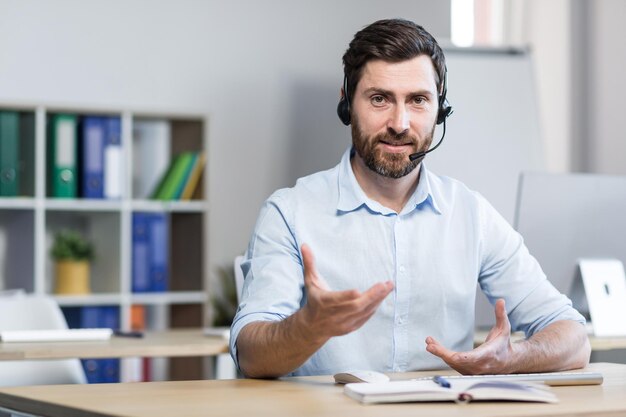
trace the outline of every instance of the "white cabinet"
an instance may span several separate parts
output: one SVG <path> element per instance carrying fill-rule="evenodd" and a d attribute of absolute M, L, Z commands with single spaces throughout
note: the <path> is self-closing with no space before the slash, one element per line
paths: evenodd
<path fill-rule="evenodd" d="M 54 295 L 61 306 L 78 306 L 111 305 L 119 307 L 121 329 L 128 330 L 131 326 L 131 307 L 136 304 L 146 306 L 147 328 L 194 327 L 203 325 L 208 299 L 206 290 L 208 279 L 208 167 L 204 168 L 192 198 L 187 201 L 172 200 L 164 201 L 148 199 L 149 189 L 157 182 L 176 155 L 185 152 L 203 152 L 208 156 L 207 122 L 203 115 L 171 112 L 149 112 L 104 108 L 86 108 L 81 106 L 14 105 L 0 102 L 0 111 L 18 111 L 20 120 L 19 170 L 20 190 L 17 196 L 0 196 L 0 289 L 22 288 L 31 293 L 53 294 L 54 285 L 54 265 L 49 253 L 55 232 L 64 229 L 76 230 L 91 240 L 95 247 L 96 257 L 91 266 L 91 293 L 83 295 Z M 56 198 L 52 195 L 50 182 L 51 164 L 49 141 L 49 123 L 55 114 L 73 114 L 79 119 L 88 116 L 120 117 L 121 123 L 121 168 L 114 175 L 121 176 L 121 199 Z M 167 291 L 136 293 L 132 291 L 132 254 L 133 242 L 132 219 L 135 212 L 165 212 L 169 229 L 168 256 L 169 285 Z M 153 138 L 145 126 L 161 126 Z M 80 168 L 76 177 L 81 177 Z M 134 125 L 144 128 L 133 129 Z"/>

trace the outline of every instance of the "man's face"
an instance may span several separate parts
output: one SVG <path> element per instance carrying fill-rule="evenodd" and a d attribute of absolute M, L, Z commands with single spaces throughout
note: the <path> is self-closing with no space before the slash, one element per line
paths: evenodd
<path fill-rule="evenodd" d="M 432 142 L 438 107 L 438 98 L 435 71 L 430 57 L 423 55 L 410 60 L 394 63 L 378 60 L 371 61 L 366 64 L 352 100 L 352 136 L 353 146 L 368 168 L 380 175 L 391 178 L 400 178 L 411 173 L 421 160 L 409 161 L 409 154 L 427 150 Z"/>

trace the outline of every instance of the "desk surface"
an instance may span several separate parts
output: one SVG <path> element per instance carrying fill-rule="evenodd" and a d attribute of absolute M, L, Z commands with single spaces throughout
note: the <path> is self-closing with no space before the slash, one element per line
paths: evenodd
<path fill-rule="evenodd" d="M 597 337 L 593 335 L 589 335 L 589 339 L 592 351 L 602 351 L 618 349 L 626 349 L 626 337 Z M 488 334 L 488 330 L 476 330 L 474 337 L 474 345 L 477 346 L 484 342 Z M 520 340 L 524 338 L 524 334 L 521 332 L 516 332 L 512 334 L 512 340 Z"/>
<path fill-rule="evenodd" d="M 0 343 L 0 360 L 62 359 L 72 358 L 147 357 L 211 356 L 228 352 L 228 342 L 220 337 L 210 337 L 203 335 L 202 329 L 175 329 L 161 332 L 146 332 L 142 338 L 122 337 L 114 336 L 109 340 L 104 341 L 82 342 Z"/>
<path fill-rule="evenodd" d="M 476 403 L 461 405 L 450 403 L 423 403 L 363 405 L 345 396 L 342 387 L 334 384 L 331 376 L 295 378 L 288 378 L 280 380 L 223 380 L 158 382 L 123 384 L 71 385 L 7 388 L 0 389 L 0 406 L 25 413 L 55 417 L 115 416 L 136 417 L 156 417 L 178 415 L 197 417 L 232 415 L 263 417 L 304 416 L 349 416 L 357 414 L 361 417 L 392 415 L 396 417 L 423 415 L 428 416 L 550 416 L 554 415 L 583 416 L 621 416 L 626 414 L 626 365 L 594 363 L 588 369 L 604 373 L 604 384 L 600 386 L 553 387 L 554 392 L 560 400 L 559 404 L 511 403 L 502 402 Z M 391 375 L 395 380 L 436 374 L 432 372 L 425 372 Z"/>
<path fill-rule="evenodd" d="M 27 360 L 50 359 L 128 357 L 168 357 L 191 356 L 211 356 L 228 352 L 228 342 L 220 337 L 209 337 L 204 335 L 201 329 L 175 329 L 159 332 L 146 332 L 143 338 L 114 337 L 106 341 L 88 342 L 0 343 L 0 360 Z M 593 350 L 626 349 L 626 337 L 618 338 L 598 338 L 590 336 L 591 345 Z M 480 345 L 486 336 L 486 332 L 476 332 L 475 343 Z"/>

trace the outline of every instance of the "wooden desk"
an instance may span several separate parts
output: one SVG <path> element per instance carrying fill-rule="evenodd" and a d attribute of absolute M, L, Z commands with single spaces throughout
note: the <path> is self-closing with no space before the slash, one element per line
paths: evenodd
<path fill-rule="evenodd" d="M 121 337 L 113 336 L 110 340 L 91 342 L 62 342 L 22 343 L 0 343 L 0 360 L 64 359 L 76 358 L 170 357 L 193 356 L 212 356 L 228 352 L 228 341 L 218 337 L 208 337 L 202 334 L 202 329 L 175 329 L 161 332 L 146 332 L 142 338 Z"/>
<path fill-rule="evenodd" d="M 288 378 L 281 380 L 215 380 L 118 384 L 44 386 L 9 388 L 0 389 L 0 406 L 23 413 L 53 417 L 67 417 L 102 416 L 149 417 L 173 416 L 198 417 L 232 415 L 261 417 L 308 416 L 353 416 L 366 417 L 375 416 L 414 417 L 418 415 L 427 416 L 550 416 L 554 415 L 581 416 L 620 416 L 626 414 L 626 364 L 591 364 L 589 369 L 602 372 L 605 378 L 602 386 L 554 387 L 554 391 L 560 400 L 560 404 L 506 403 L 472 403 L 465 405 L 450 403 L 420 403 L 371 405 L 363 405 L 345 396 L 342 387 L 334 384 L 331 376 L 296 378 Z M 433 375 L 435 371 L 392 375 L 394 379 Z"/>
<path fill-rule="evenodd" d="M 603 351 L 621 349 L 626 349 L 626 337 L 597 337 L 593 335 L 589 335 L 589 338 L 592 351 Z M 474 345 L 477 346 L 483 343 L 487 336 L 488 330 L 476 331 L 474 338 Z M 524 339 L 525 335 L 521 332 L 516 332 L 512 334 L 512 341 Z"/>

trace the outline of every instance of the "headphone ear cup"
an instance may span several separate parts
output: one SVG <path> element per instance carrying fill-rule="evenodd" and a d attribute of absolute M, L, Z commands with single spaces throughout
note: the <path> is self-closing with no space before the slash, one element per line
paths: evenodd
<path fill-rule="evenodd" d="M 443 100 L 440 101 L 439 106 L 439 110 L 437 113 L 437 124 L 439 125 L 446 121 L 446 120 L 452 113 L 452 107 L 444 97 Z"/>
<path fill-rule="evenodd" d="M 347 126 L 350 125 L 351 121 L 350 111 L 349 107 L 349 103 L 346 99 L 345 97 L 342 97 L 339 102 L 337 108 L 337 114 L 342 123 Z"/>
<path fill-rule="evenodd" d="M 447 118 L 448 117 L 449 117 L 453 110 L 451 106 L 448 105 L 446 106 L 447 103 L 444 103 L 444 106 L 440 107 L 437 115 L 437 119 L 436 124 L 438 125 L 444 123 Z"/>

